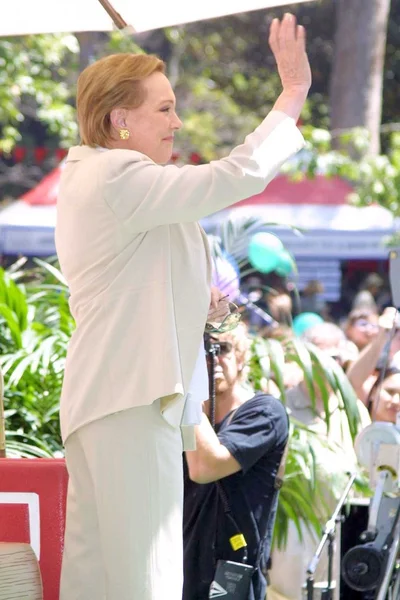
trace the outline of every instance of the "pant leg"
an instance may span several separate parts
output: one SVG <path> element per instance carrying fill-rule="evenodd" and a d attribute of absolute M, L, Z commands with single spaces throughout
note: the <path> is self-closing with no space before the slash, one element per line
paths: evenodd
<path fill-rule="evenodd" d="M 69 474 L 67 501 L 65 540 L 61 575 L 60 600 L 105 600 L 106 594 L 103 557 L 101 553 L 100 537 L 93 484 L 83 449 L 80 443 L 79 436 L 75 433 L 67 440 L 65 449 L 66 461 Z"/>
<path fill-rule="evenodd" d="M 103 558 L 107 600 L 181 600 L 183 571 L 182 526 L 183 500 L 182 446 L 180 430 L 168 424 L 160 414 L 159 401 L 149 406 L 138 407 L 112 415 L 81 428 L 77 433 L 85 454 L 93 484 L 96 510 L 98 517 L 101 552 Z M 89 594 L 85 600 L 94 599 Z"/>

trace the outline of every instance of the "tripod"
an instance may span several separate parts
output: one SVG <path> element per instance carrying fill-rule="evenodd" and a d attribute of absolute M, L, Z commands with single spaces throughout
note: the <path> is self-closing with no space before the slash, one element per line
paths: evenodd
<path fill-rule="evenodd" d="M 309 565 L 307 572 L 307 579 L 306 583 L 307 595 L 307 600 L 313 600 L 314 596 L 314 576 L 324 547 L 328 542 L 328 574 L 327 587 L 322 593 L 321 600 L 333 600 L 333 590 L 332 586 L 334 551 L 334 546 L 336 530 L 336 524 L 341 521 L 340 513 L 356 477 L 356 473 L 352 473 L 350 478 L 342 495 L 331 517 L 327 522 L 324 529 L 323 535 L 315 554 Z"/>

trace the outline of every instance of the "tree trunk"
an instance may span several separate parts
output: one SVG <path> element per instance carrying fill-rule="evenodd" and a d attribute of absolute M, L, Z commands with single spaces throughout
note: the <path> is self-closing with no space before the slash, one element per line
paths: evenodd
<path fill-rule="evenodd" d="M 330 84 L 331 126 L 337 144 L 336 131 L 356 127 L 366 127 L 370 133 L 369 154 L 378 154 L 380 150 L 380 126 L 381 122 L 383 75 L 387 27 L 391 0 L 338 0 L 333 67 Z"/>
<path fill-rule="evenodd" d="M 79 61 L 79 72 L 82 72 L 94 59 L 98 50 L 99 43 L 101 43 L 102 35 L 98 32 L 78 32 L 74 34 L 78 40 L 80 48 Z"/>

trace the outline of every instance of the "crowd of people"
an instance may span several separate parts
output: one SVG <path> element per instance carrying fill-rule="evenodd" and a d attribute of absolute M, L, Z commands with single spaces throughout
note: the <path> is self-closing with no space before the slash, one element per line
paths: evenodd
<path fill-rule="evenodd" d="M 306 570 L 319 541 L 304 525 L 301 535 L 292 522 L 289 527 L 287 543 L 284 551 L 275 548 L 270 558 L 271 532 L 275 511 L 271 505 L 271 492 L 279 461 L 275 460 L 274 468 L 269 464 L 268 477 L 259 477 L 267 456 L 283 457 L 284 428 L 282 419 L 276 412 L 276 397 L 285 407 L 288 415 L 314 432 L 327 445 L 317 458 L 319 477 L 327 481 L 321 508 L 321 522 L 335 506 L 337 497 L 329 485 L 332 475 L 345 483 L 347 471 L 355 467 L 357 460 L 346 414 L 333 390 L 329 393 L 329 420 L 319 385 L 315 382 L 313 399 L 303 371 L 296 362 L 287 359 L 282 373 L 286 394 L 281 393 L 273 374 L 265 382 L 263 393 L 255 394 L 249 382 L 245 358 L 254 336 L 279 339 L 284 347 L 296 334 L 290 325 L 292 301 L 289 293 L 268 291 L 255 297 L 253 288 L 253 299 L 268 308 L 274 322 L 265 327 L 249 309 L 243 313 L 243 321 L 237 329 L 220 337 L 221 353 L 215 358 L 216 404 L 216 420 L 215 439 L 233 462 L 231 470 L 214 470 L 212 477 L 206 481 L 193 474 L 196 457 L 202 451 L 186 452 L 185 503 L 185 565 L 193 567 L 193 551 L 200 557 L 197 565 L 207 557 L 210 570 L 204 581 L 212 582 L 211 566 L 226 538 L 229 526 L 222 502 L 218 503 L 218 488 L 212 482 L 221 481 L 231 494 L 241 527 L 249 538 L 249 550 L 254 559 L 259 543 L 263 544 L 263 562 L 258 571 L 254 592 L 248 599 L 261 598 L 260 589 L 269 577 L 268 599 L 301 600 L 306 578 Z M 395 423 L 400 409 L 400 326 L 395 308 L 391 306 L 381 307 L 363 291 L 354 297 L 354 307 L 346 317 L 336 324 L 330 319 L 327 305 L 319 301 L 321 321 L 306 328 L 299 337 L 308 347 L 315 349 L 338 364 L 346 375 L 357 396 L 357 406 L 361 429 L 376 420 Z M 322 581 L 327 578 L 327 555 L 322 554 L 316 577 Z M 279 441 L 271 442 L 271 428 L 281 429 Z M 197 525 L 207 523 L 207 536 L 198 535 Z M 310 282 L 306 290 L 321 291 L 317 282 Z M 310 295 L 306 294 L 306 309 L 315 308 Z M 262 525 L 258 522 L 264 508 L 267 512 Z M 259 534 L 255 537 L 251 527 L 255 522 Z M 204 594 L 189 596 L 184 598 L 206 598 Z M 227 465 L 227 456 L 222 454 L 219 459 Z M 338 576 L 338 560 L 333 575 Z M 377 276 L 367 278 L 376 282 Z M 280 447 L 279 456 L 273 453 Z"/>

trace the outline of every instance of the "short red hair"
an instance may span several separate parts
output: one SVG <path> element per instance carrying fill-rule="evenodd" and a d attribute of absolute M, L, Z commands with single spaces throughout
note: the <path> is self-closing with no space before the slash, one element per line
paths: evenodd
<path fill-rule="evenodd" d="M 155 55 L 121 53 L 107 56 L 93 63 L 83 70 L 78 79 L 77 86 L 77 109 L 81 143 L 93 147 L 97 146 L 106 147 L 111 139 L 111 127 L 110 112 L 116 108 L 123 108 L 127 109 L 136 108 L 143 103 L 145 96 L 141 82 L 155 72 L 165 73 L 165 63 Z"/>

